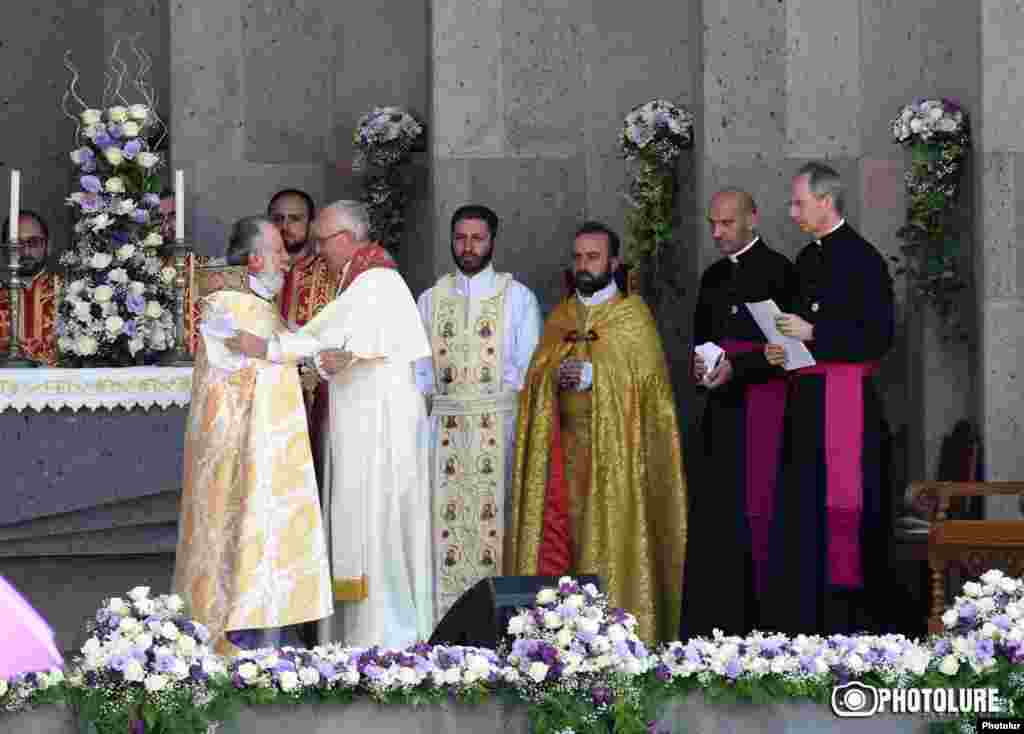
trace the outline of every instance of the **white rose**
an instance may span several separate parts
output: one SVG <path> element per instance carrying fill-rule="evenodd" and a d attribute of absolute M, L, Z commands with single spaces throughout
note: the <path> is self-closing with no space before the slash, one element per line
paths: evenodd
<path fill-rule="evenodd" d="M 570 645 L 573 639 L 573 631 L 567 627 L 563 627 L 558 633 L 556 638 L 559 646 L 566 648 Z"/>
<path fill-rule="evenodd" d="M 0 677 L 0 699 L 7 693 L 8 689 L 8 684 L 6 679 Z"/>
<path fill-rule="evenodd" d="M 98 232 L 110 226 L 113 222 L 113 219 L 106 213 L 104 212 L 97 215 L 90 220 L 88 220 L 88 227 L 92 229 L 94 232 Z"/>
<path fill-rule="evenodd" d="M 121 283 L 126 283 L 130 280 L 127 271 L 122 268 L 117 268 L 110 271 L 108 275 L 108 279 L 114 282 Z"/>
<path fill-rule="evenodd" d="M 165 598 L 165 604 L 169 611 L 176 613 L 182 610 L 184 606 L 184 601 L 178 594 L 172 594 Z"/>
<path fill-rule="evenodd" d="M 960 667 L 960 663 L 955 655 L 948 655 L 944 657 L 939 666 L 939 671 L 948 676 L 956 675 Z"/>
<path fill-rule="evenodd" d="M 129 341 L 128 345 L 130 353 L 134 356 L 138 352 L 144 349 L 145 345 L 144 340 L 140 337 L 135 337 Z"/>
<path fill-rule="evenodd" d="M 100 285 L 95 288 L 93 292 L 93 299 L 98 303 L 105 303 L 110 301 L 113 296 L 113 290 L 110 286 L 104 285 Z"/>
<path fill-rule="evenodd" d="M 151 648 L 153 644 L 153 636 L 148 633 L 144 633 L 137 636 L 134 641 L 134 645 L 141 650 L 147 650 Z"/>
<path fill-rule="evenodd" d="M 148 597 L 151 589 L 146 586 L 137 586 L 128 592 L 127 596 L 135 602 Z"/>
<path fill-rule="evenodd" d="M 85 199 L 85 192 L 74 192 L 67 197 L 68 202 L 76 204 L 81 204 Z"/>
<path fill-rule="evenodd" d="M 547 605 L 555 602 L 557 598 L 556 590 L 547 588 L 540 591 L 537 596 L 536 603 L 541 606 Z"/>
<path fill-rule="evenodd" d="M 85 109 L 80 114 L 80 118 L 83 124 L 87 126 L 93 126 L 100 122 L 102 118 L 102 113 L 100 110 L 92 109 Z"/>
<path fill-rule="evenodd" d="M 164 240 L 159 231 L 153 231 L 144 239 L 143 244 L 150 247 L 157 247 L 163 244 Z"/>
<path fill-rule="evenodd" d="M 86 126 L 81 133 L 90 140 L 94 140 L 98 135 L 106 132 L 106 126 L 101 123 L 97 123 Z"/>
<path fill-rule="evenodd" d="M 79 165 L 90 159 L 91 154 L 91 149 L 86 147 L 80 147 L 70 153 L 71 160 L 75 163 Z"/>
<path fill-rule="evenodd" d="M 122 124 L 122 133 L 125 138 L 134 138 L 138 136 L 141 131 L 140 125 L 136 122 L 132 121 L 128 121 Z"/>
<path fill-rule="evenodd" d="M 519 681 L 519 672 L 514 668 L 507 668 L 502 672 L 502 676 L 506 682 L 515 683 Z"/>
<path fill-rule="evenodd" d="M 175 677 L 180 680 L 183 680 L 189 676 L 189 666 L 183 659 L 177 658 L 173 665 L 172 671 Z"/>
<path fill-rule="evenodd" d="M 119 628 L 122 634 L 128 637 L 135 635 L 141 631 L 142 625 L 140 621 L 131 617 L 125 617 L 120 620 Z"/>
<path fill-rule="evenodd" d="M 979 633 L 982 637 L 989 638 L 995 638 L 999 633 L 999 628 L 990 622 L 985 622 L 982 627 Z"/>
<path fill-rule="evenodd" d="M 139 153 L 136 157 L 136 161 L 142 168 L 149 169 L 156 165 L 160 160 L 158 155 L 147 151 Z"/>
<path fill-rule="evenodd" d="M 57 341 L 58 350 L 65 353 L 73 350 L 73 346 L 74 344 L 73 340 L 66 336 L 60 336 Z"/>
<path fill-rule="evenodd" d="M 103 269 L 109 266 L 112 261 L 112 257 L 108 253 L 96 252 L 90 260 L 90 266 L 95 269 Z"/>
<path fill-rule="evenodd" d="M 939 107 L 932 107 L 929 112 L 929 115 L 932 120 L 938 120 L 942 118 L 943 114 L 943 110 Z"/>
<path fill-rule="evenodd" d="M 611 643 L 606 636 L 597 636 L 591 641 L 590 645 L 593 650 L 598 653 L 604 653 L 609 651 L 611 647 Z"/>
<path fill-rule="evenodd" d="M 110 164 L 114 166 L 118 166 L 125 160 L 122 152 L 119 148 L 112 146 L 107 148 L 103 151 L 103 155 Z"/>
<path fill-rule="evenodd" d="M 119 335 L 124 326 L 124 320 L 117 316 L 109 316 L 105 322 L 106 331 L 113 336 Z"/>
<path fill-rule="evenodd" d="M 569 596 L 564 602 L 566 606 L 571 608 L 580 609 L 584 606 L 585 602 L 584 596 L 580 594 L 575 594 Z"/>
<path fill-rule="evenodd" d="M 189 657 L 194 655 L 197 645 L 196 641 L 192 638 L 186 635 L 182 635 L 178 639 L 176 644 L 179 652 L 184 656 Z"/>
<path fill-rule="evenodd" d="M 995 606 L 995 601 L 990 597 L 985 597 L 980 599 L 976 602 L 976 606 L 979 613 L 984 614 L 988 614 L 994 610 Z"/>
<path fill-rule="evenodd" d="M 944 625 L 950 628 L 954 627 L 957 623 L 959 616 L 955 609 L 949 609 L 944 612 L 941 618 Z"/>
<path fill-rule="evenodd" d="M 914 118 L 909 122 L 910 129 L 912 133 L 919 133 L 922 129 L 923 125 L 922 121 L 918 118 Z"/>
<path fill-rule="evenodd" d="M 173 283 L 177 275 L 177 272 L 175 268 L 167 266 L 161 269 L 160 274 L 160 278 L 164 283 L 169 285 Z"/>
<path fill-rule="evenodd" d="M 981 589 L 981 585 L 975 582 L 971 581 L 972 582 L 966 582 L 963 587 L 963 590 L 966 595 L 974 597 L 979 597 L 982 591 Z"/>
<path fill-rule="evenodd" d="M 162 690 L 167 686 L 168 680 L 164 675 L 156 673 L 145 678 L 145 687 L 148 692 L 158 692 Z"/>
<path fill-rule="evenodd" d="M 549 666 L 542 662 L 536 661 L 529 666 L 528 673 L 529 677 L 537 683 L 543 682 L 547 675 L 549 668 Z"/>
<path fill-rule="evenodd" d="M 144 680 L 146 676 L 144 667 L 142 665 L 139 661 L 132 659 L 125 667 L 123 673 L 125 680 L 131 682 L 140 682 Z"/>
<path fill-rule="evenodd" d="M 251 662 L 247 662 L 240 665 L 237 670 L 238 674 L 243 680 L 247 681 L 251 680 L 259 675 L 259 669 L 257 665 Z"/>
<path fill-rule="evenodd" d="M 518 615 L 510 618 L 508 625 L 508 634 L 513 635 L 518 635 L 523 633 L 525 628 L 524 618 Z"/>
<path fill-rule="evenodd" d="M 294 690 L 299 685 L 299 679 L 297 674 L 293 671 L 285 671 L 280 674 L 279 680 L 281 689 L 286 692 Z"/>
<path fill-rule="evenodd" d="M 559 629 L 562 625 L 562 619 L 560 615 L 553 611 L 548 611 L 544 613 L 544 626 L 548 629 Z"/>
<path fill-rule="evenodd" d="M 109 301 L 101 304 L 102 314 L 104 318 L 118 314 L 118 306 L 114 301 Z M 98 330 L 102 331 L 106 324 L 98 326 Z"/>
<path fill-rule="evenodd" d="M 1018 587 L 1018 583 L 1015 579 L 1007 577 L 1000 580 L 997 585 L 1000 589 L 1002 591 L 1009 594 L 1015 593 Z"/>
<path fill-rule="evenodd" d="M 129 117 L 134 120 L 142 121 L 146 120 L 149 114 L 149 109 L 146 105 L 138 104 L 134 104 L 129 107 L 127 112 Z"/>
<path fill-rule="evenodd" d="M 472 670 L 466 670 L 463 674 L 462 678 L 462 682 L 468 685 L 471 685 L 479 680 L 480 680 L 481 676 L 479 672 Z"/>
<path fill-rule="evenodd" d="M 353 686 L 358 685 L 360 681 L 360 674 L 358 670 L 350 669 L 346 669 L 341 678 L 346 685 Z"/>
<path fill-rule="evenodd" d="M 122 123 L 128 118 L 128 111 L 126 107 L 117 105 L 107 109 L 107 116 L 110 121 L 117 123 Z"/>
<path fill-rule="evenodd" d="M 627 636 L 626 630 L 620 625 L 614 624 L 609 627 L 606 634 L 612 642 L 620 642 L 625 640 Z"/>
<path fill-rule="evenodd" d="M 119 260 L 126 260 L 130 258 L 134 255 L 135 249 L 134 245 L 130 244 L 125 244 L 116 250 L 116 255 Z"/>
<path fill-rule="evenodd" d="M 69 294 L 77 296 L 79 294 L 85 289 L 86 285 L 84 280 L 78 279 L 71 282 L 68 286 L 68 290 Z"/>
<path fill-rule="evenodd" d="M 444 672 L 444 682 L 453 685 L 458 684 L 461 679 L 461 671 L 457 668 L 450 668 Z"/>
<path fill-rule="evenodd" d="M 403 667 L 399 669 L 398 678 L 401 684 L 408 686 L 412 686 L 418 683 L 418 675 L 414 669 L 406 667 Z"/>
<path fill-rule="evenodd" d="M 123 180 L 119 177 L 114 176 L 106 180 L 104 188 L 107 192 L 117 194 L 124 193 L 125 189 Z"/>
<path fill-rule="evenodd" d="M 302 683 L 307 686 L 311 686 L 317 684 L 320 679 L 320 673 L 314 668 L 308 667 L 304 667 L 299 670 L 299 678 Z"/>
<path fill-rule="evenodd" d="M 174 623 L 168 621 L 163 624 L 161 628 L 160 633 L 163 637 L 169 640 L 177 640 L 180 635 L 180 633 L 177 627 Z"/>
<path fill-rule="evenodd" d="M 145 290 L 145 284 L 141 282 L 137 281 L 133 281 L 128 287 L 129 291 L 135 295 L 140 296 L 144 294 Z"/>
<path fill-rule="evenodd" d="M 81 649 L 81 652 L 86 656 L 94 656 L 99 652 L 101 645 L 98 639 L 94 637 L 90 637 L 85 643 Z"/>
<path fill-rule="evenodd" d="M 130 613 L 130 608 L 122 598 L 114 597 L 109 600 L 107 607 L 109 611 L 120 616 L 124 616 Z"/>
<path fill-rule="evenodd" d="M 117 202 L 115 209 L 116 213 L 120 215 L 130 215 L 136 210 L 136 202 L 128 197 L 127 199 L 122 199 Z"/>
<path fill-rule="evenodd" d="M 149 318 L 154 319 L 158 319 L 164 311 L 160 303 L 156 301 L 147 301 L 145 308 L 145 315 Z"/>
<path fill-rule="evenodd" d="M 814 668 L 816 673 L 821 674 L 826 674 L 829 670 L 829 666 L 826 660 L 822 657 L 818 657 L 814 659 Z"/>
<path fill-rule="evenodd" d="M 596 620 L 584 617 L 576 620 L 576 627 L 583 632 L 596 635 L 600 629 L 600 623 Z"/>

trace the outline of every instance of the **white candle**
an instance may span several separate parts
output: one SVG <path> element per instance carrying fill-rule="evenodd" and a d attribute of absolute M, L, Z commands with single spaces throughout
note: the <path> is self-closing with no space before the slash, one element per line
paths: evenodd
<path fill-rule="evenodd" d="M 18 243 L 18 237 L 20 206 L 20 170 L 11 170 L 10 198 L 9 231 L 9 242 L 14 243 Z"/>
<path fill-rule="evenodd" d="M 184 241 L 184 171 L 179 169 L 175 173 L 175 235 L 176 241 Z"/>

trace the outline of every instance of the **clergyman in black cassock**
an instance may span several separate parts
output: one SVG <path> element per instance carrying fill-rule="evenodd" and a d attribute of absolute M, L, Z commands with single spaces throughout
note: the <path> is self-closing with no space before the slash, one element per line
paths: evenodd
<path fill-rule="evenodd" d="M 841 634 L 878 629 L 872 615 L 872 596 L 885 580 L 889 524 L 881 460 L 884 415 L 871 377 L 894 339 L 894 301 L 892 281 L 885 258 L 841 217 L 842 186 L 835 171 L 822 164 L 808 164 L 794 177 L 790 216 L 817 238 L 797 255 L 795 263 L 800 286 L 793 314 L 776 318 L 781 333 L 803 339 L 818 364 L 790 372 L 782 462 L 777 487 L 771 554 L 771 578 L 768 593 L 762 601 L 762 624 L 767 629 L 791 633 Z"/>
<path fill-rule="evenodd" d="M 701 480 L 691 485 L 688 538 L 679 639 L 711 635 L 716 628 L 727 634 L 745 635 L 758 626 L 756 587 L 764 584 L 771 513 L 780 448 L 786 385 L 784 370 L 769 365 L 763 352 L 765 338 L 744 303 L 773 299 L 784 312 L 792 307 L 796 291 L 796 273 L 791 262 L 753 233 L 757 213 L 752 197 L 746 192 L 729 189 L 712 196 L 708 217 L 713 237 L 724 257 L 708 267 L 702 276 L 694 320 L 694 344 L 712 342 L 725 350 L 731 374 L 728 380 L 709 389 L 701 425 L 699 468 Z"/>

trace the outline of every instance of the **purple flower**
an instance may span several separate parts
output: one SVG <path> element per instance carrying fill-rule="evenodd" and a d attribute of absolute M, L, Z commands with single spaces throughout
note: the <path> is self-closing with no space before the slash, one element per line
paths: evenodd
<path fill-rule="evenodd" d="M 655 675 L 658 680 L 664 682 L 668 682 L 671 678 L 671 672 L 669 668 L 661 662 L 655 669 Z"/>
<path fill-rule="evenodd" d="M 779 638 L 770 638 L 762 641 L 761 644 L 761 654 L 767 659 L 772 659 L 779 655 L 784 644 L 784 640 Z"/>
<path fill-rule="evenodd" d="M 160 201 L 159 195 L 154 193 L 145 193 L 142 198 L 143 205 L 149 208 L 154 208 L 158 206 Z"/>
<path fill-rule="evenodd" d="M 602 684 L 598 684 L 592 687 L 591 692 L 592 700 L 595 706 L 601 706 L 610 704 L 613 699 L 613 691 L 607 686 Z"/>
<path fill-rule="evenodd" d="M 102 204 L 102 198 L 94 193 L 88 193 L 83 197 L 80 205 L 83 211 L 89 213 L 94 212 L 101 208 Z"/>
<path fill-rule="evenodd" d="M 1009 618 L 1006 614 L 1001 614 L 994 617 L 991 621 L 993 624 L 1004 632 L 1009 630 L 1011 626 L 1011 622 Z"/>
<path fill-rule="evenodd" d="M 203 669 L 201 665 L 197 664 L 193 664 L 190 668 L 190 676 L 193 681 L 198 682 L 203 682 L 208 680 L 209 676 Z"/>
<path fill-rule="evenodd" d="M 363 672 L 366 676 L 375 681 L 381 679 L 385 673 L 385 669 L 373 664 L 368 664 Z"/>
<path fill-rule="evenodd" d="M 952 646 L 948 639 L 940 639 L 937 643 L 934 649 L 935 655 L 939 657 L 942 657 L 950 653 Z"/>
<path fill-rule="evenodd" d="M 627 615 L 624 609 L 620 608 L 616 608 L 609 611 L 609 618 L 613 624 L 614 623 L 621 624 L 625 622 Z"/>
<path fill-rule="evenodd" d="M 734 680 L 739 677 L 741 670 L 739 659 L 734 657 L 726 664 L 725 671 L 726 676 L 731 680 Z"/>
<path fill-rule="evenodd" d="M 558 651 L 552 646 L 548 645 L 544 645 L 540 652 L 541 658 L 546 664 L 551 665 L 555 663 L 558 657 Z"/>
<path fill-rule="evenodd" d="M 688 662 L 695 664 L 700 663 L 702 658 L 698 647 L 696 641 L 690 641 L 685 647 L 685 657 Z"/>
<path fill-rule="evenodd" d="M 155 662 L 155 667 L 157 671 L 163 673 L 170 672 L 174 669 L 175 663 L 175 658 L 170 655 L 157 655 Z"/>
<path fill-rule="evenodd" d="M 123 655 L 113 655 L 109 661 L 109 666 L 113 669 L 119 671 L 123 671 L 129 661 L 129 658 Z"/>
<path fill-rule="evenodd" d="M 83 189 L 84 190 L 91 193 L 97 193 L 102 190 L 102 185 L 98 177 L 90 175 L 80 177 L 80 183 Z"/>
<path fill-rule="evenodd" d="M 994 656 L 994 642 L 990 639 L 982 639 L 977 642 L 975 647 L 977 656 L 982 662 L 990 659 Z"/>
<path fill-rule="evenodd" d="M 130 160 L 134 159 L 142 149 L 142 143 L 137 139 L 132 139 L 124 145 L 123 151 L 124 157 Z"/>
<path fill-rule="evenodd" d="M 324 680 L 328 680 L 334 677 L 337 673 L 336 667 L 332 664 L 327 662 L 320 662 L 315 667 Z"/>
<path fill-rule="evenodd" d="M 129 734 L 145 734 L 145 721 L 140 719 L 133 719 L 130 724 Z"/>
<path fill-rule="evenodd" d="M 103 149 L 112 145 L 113 143 L 113 139 L 110 135 L 104 132 L 98 134 L 94 140 L 95 145 L 100 148 Z"/>
<path fill-rule="evenodd" d="M 91 173 L 95 171 L 97 166 L 93 158 L 85 161 L 81 164 L 80 169 L 85 173 Z"/>
<path fill-rule="evenodd" d="M 290 672 L 295 672 L 296 668 L 295 664 L 288 660 L 282 658 L 273 668 L 274 672 L 279 673 L 279 674 L 287 671 Z"/>
<path fill-rule="evenodd" d="M 120 139 L 123 135 L 121 126 L 115 124 L 108 127 L 108 132 L 111 137 L 115 139 Z"/>
<path fill-rule="evenodd" d="M 959 616 L 961 620 L 969 621 L 975 619 L 977 612 L 977 607 L 971 602 L 966 602 L 961 607 L 959 611 Z"/>
<path fill-rule="evenodd" d="M 579 612 L 576 608 L 566 605 L 559 605 L 555 610 L 560 616 L 564 620 L 572 619 L 578 616 Z"/>

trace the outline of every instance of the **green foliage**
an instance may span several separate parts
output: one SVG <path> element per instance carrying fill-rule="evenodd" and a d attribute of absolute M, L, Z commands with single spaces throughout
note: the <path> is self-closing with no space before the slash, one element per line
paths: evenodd
<path fill-rule="evenodd" d="M 647 261 L 657 261 L 661 248 L 673 240 L 673 222 L 676 182 L 674 169 L 648 156 L 640 160 L 636 174 L 631 185 L 630 198 L 631 207 L 627 214 L 624 258 L 627 264 L 635 266 Z"/>

